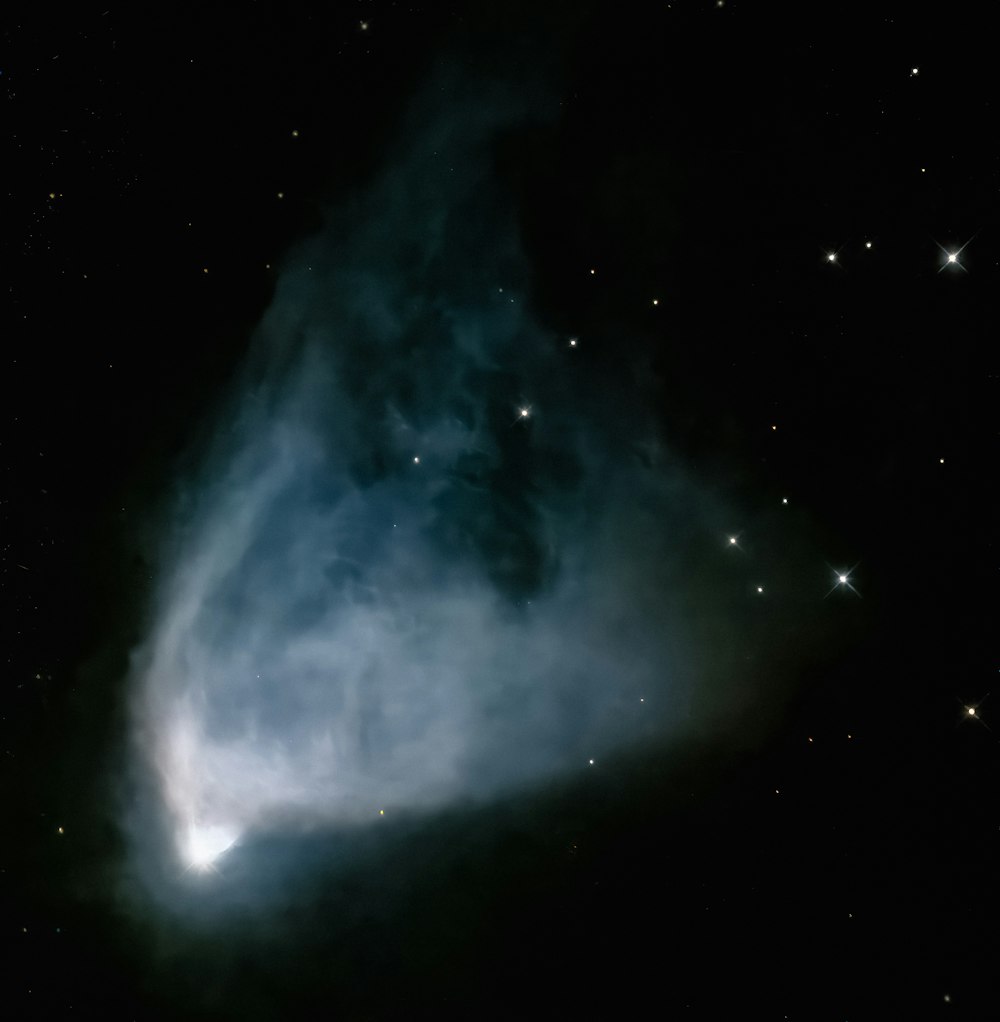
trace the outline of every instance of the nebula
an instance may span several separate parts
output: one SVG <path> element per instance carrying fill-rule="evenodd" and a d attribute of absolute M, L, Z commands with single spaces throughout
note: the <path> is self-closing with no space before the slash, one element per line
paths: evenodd
<path fill-rule="evenodd" d="M 686 551 L 705 499 L 664 452 L 647 369 L 622 346 L 595 367 L 584 323 L 569 336 L 540 321 L 532 306 L 530 265 L 522 252 L 513 202 L 495 169 L 497 139 L 546 113 L 499 91 L 473 95 L 436 83 L 413 108 L 384 172 L 368 188 L 328 212 L 323 230 L 290 253 L 245 364 L 211 420 L 210 438 L 197 449 L 195 469 L 178 473 L 159 555 L 159 578 L 146 641 L 132 654 L 135 742 L 164 814 L 177 870 L 217 870 L 254 834 L 376 824 L 384 818 L 485 801 L 602 765 L 604 756 L 669 733 L 683 723 L 694 673 L 685 617 L 693 596 L 682 594 Z"/>

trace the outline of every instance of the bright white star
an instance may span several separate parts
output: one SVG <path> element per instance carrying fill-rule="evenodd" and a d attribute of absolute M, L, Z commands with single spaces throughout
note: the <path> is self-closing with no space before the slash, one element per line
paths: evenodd
<path fill-rule="evenodd" d="M 837 589 L 843 587 L 848 588 L 860 598 L 860 594 L 851 581 L 851 576 L 857 566 L 857 565 L 848 570 L 838 569 L 831 569 L 834 579 L 834 583 L 832 587 L 826 594 L 827 597 Z"/>
<path fill-rule="evenodd" d="M 239 836 L 238 832 L 232 827 L 221 824 L 198 824 L 190 823 L 181 839 L 181 853 L 188 867 L 203 873 L 214 868 L 214 862 L 225 852 L 234 845 Z"/>
<path fill-rule="evenodd" d="M 962 716 L 966 719 L 971 719 L 988 730 L 992 730 L 987 723 L 979 713 L 979 709 L 986 701 L 991 693 L 987 693 L 973 704 L 968 704 L 962 703 Z"/>
<path fill-rule="evenodd" d="M 960 258 L 961 254 L 976 236 L 979 232 L 978 231 L 972 237 L 962 245 L 956 249 L 947 249 L 938 243 L 936 243 L 943 254 L 943 259 L 938 272 L 950 267 L 956 267 L 967 272 L 967 268 L 963 264 Z"/>

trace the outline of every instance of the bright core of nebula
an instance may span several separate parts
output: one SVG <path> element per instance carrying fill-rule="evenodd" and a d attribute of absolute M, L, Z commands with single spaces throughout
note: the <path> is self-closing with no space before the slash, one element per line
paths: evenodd
<path fill-rule="evenodd" d="M 646 369 L 619 341 L 610 371 L 584 373 L 573 360 L 585 353 L 530 311 L 529 272 L 492 154 L 499 134 L 535 117 L 523 101 L 451 91 L 444 107 L 419 102 L 382 178 L 327 217 L 327 228 L 289 257 L 249 355 L 190 471 L 179 471 L 159 557 L 159 579 L 147 637 L 133 655 L 134 733 L 142 764 L 155 780 L 152 814 L 163 813 L 178 870 L 219 871 L 253 835 L 334 829 L 488 800 L 600 766 L 609 752 L 664 734 L 684 713 L 689 689 L 679 562 L 700 497 L 663 454 L 647 392 Z"/>

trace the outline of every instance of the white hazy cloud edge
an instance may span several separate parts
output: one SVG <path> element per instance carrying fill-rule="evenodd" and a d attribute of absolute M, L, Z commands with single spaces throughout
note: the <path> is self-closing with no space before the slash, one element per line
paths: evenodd
<path fill-rule="evenodd" d="M 498 133 L 530 120 L 531 110 L 498 95 L 468 94 L 437 83 L 411 114 L 408 138 L 379 182 L 329 218 L 328 227 L 290 258 L 196 479 L 181 482 L 146 642 L 133 653 L 134 743 L 155 778 L 179 866 L 207 866 L 234 843 L 258 834 L 331 828 L 492 799 L 580 771 L 613 750 L 665 734 L 683 718 L 690 683 L 675 602 L 677 558 L 696 493 L 660 456 L 639 370 L 596 382 L 572 363 L 581 350 L 532 320 L 512 207 L 491 165 Z"/>

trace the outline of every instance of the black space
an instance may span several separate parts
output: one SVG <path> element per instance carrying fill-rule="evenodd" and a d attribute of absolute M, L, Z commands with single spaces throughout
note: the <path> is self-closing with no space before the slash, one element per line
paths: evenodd
<path fill-rule="evenodd" d="M 180 11 L 76 6 L 58 19 L 31 4 L 2 14 L 4 296 L 0 380 L 0 590 L 3 645 L 0 916 L 6 950 L 5 1017 L 18 1018 L 730 1018 L 996 1018 L 999 699 L 996 656 L 998 360 L 995 296 L 1000 274 L 996 63 L 988 13 L 981 5 L 821 7 L 678 1 L 657 6 L 595 4 L 406 5 L 210 4 Z M 394 154 L 407 105 L 442 63 L 472 76 L 542 82 L 559 100 L 557 119 L 508 130 L 495 146 L 495 179 L 514 200 L 533 317 L 554 334 L 585 337 L 574 372 L 585 389 L 643 364 L 669 455 L 742 523 L 760 521 L 759 548 L 783 560 L 782 497 L 816 540 L 819 597 L 830 565 L 857 565 L 858 600 L 838 591 L 809 611 L 838 642 L 791 640 L 772 619 L 736 687 L 761 694 L 735 721 L 632 754 L 591 784 L 550 787 L 535 798 L 414 824 L 382 842 L 360 835 L 352 866 L 317 871 L 272 919 L 261 909 L 238 941 L 140 909 L 115 880 L 131 853 L 107 790 L 127 765 L 127 656 L 143 636 L 157 579 L 151 555 L 171 481 L 194 455 L 273 295 L 282 254 L 320 228 L 326 208 L 349 204 Z M 569 490 L 575 467 L 544 451 L 530 468 Z M 547 575 L 536 572 L 491 575 L 502 594 L 536 590 Z M 942 265 L 942 252 L 964 246 L 959 267 Z"/>

